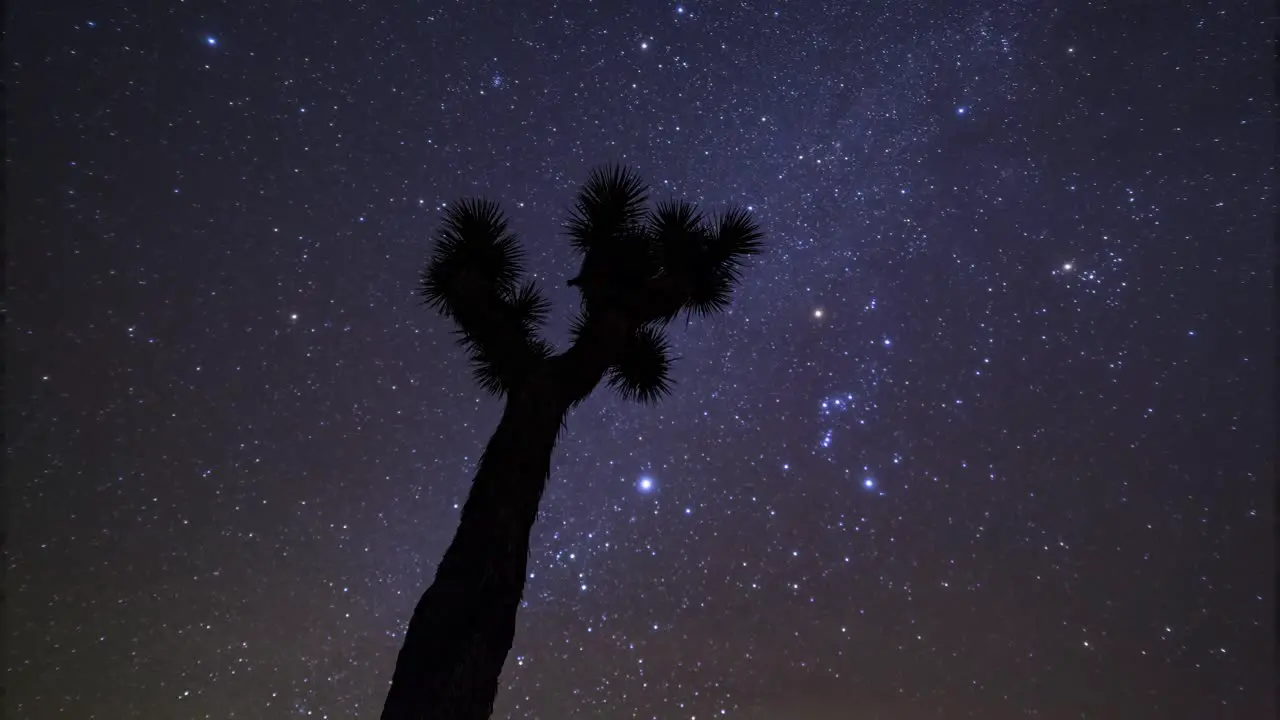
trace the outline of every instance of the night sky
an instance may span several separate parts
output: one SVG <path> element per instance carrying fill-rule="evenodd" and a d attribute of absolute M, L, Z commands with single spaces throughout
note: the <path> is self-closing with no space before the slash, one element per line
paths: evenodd
<path fill-rule="evenodd" d="M 7 424 L 9 701 L 12 718 L 376 718 L 407 620 L 453 533 L 475 464 L 501 409 L 475 385 L 449 325 L 414 297 L 443 204 L 473 194 L 501 202 L 558 310 L 547 336 L 563 347 L 578 295 L 563 283 L 578 270 L 561 228 L 576 188 L 599 163 L 625 161 L 652 183 L 653 196 L 750 207 L 770 240 L 727 315 L 673 325 L 676 393 L 656 408 L 627 404 L 602 387 L 569 418 L 534 535 L 529 584 L 494 717 L 809 720 L 952 718 L 1265 718 L 1276 712 L 1272 382 L 1271 57 L 1267 2 L 811 2 L 77 2 L 14 2 L 8 28 Z"/>

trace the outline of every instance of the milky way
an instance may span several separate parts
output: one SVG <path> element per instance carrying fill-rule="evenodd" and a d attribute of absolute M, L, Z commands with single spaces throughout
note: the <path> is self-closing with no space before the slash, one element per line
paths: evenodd
<path fill-rule="evenodd" d="M 578 296 L 563 283 L 577 271 L 561 228 L 575 189 L 598 163 L 624 161 L 646 176 L 655 197 L 747 206 L 767 231 L 770 248 L 751 268 L 729 314 L 672 325 L 676 393 L 656 408 L 627 404 L 602 387 L 570 417 L 535 532 L 526 598 L 495 718 L 1242 718 L 1274 715 L 1272 339 L 1270 10 L 1260 3 L 816 2 L 772 3 L 87 3 L 16 3 L 10 25 L 7 410 L 9 699 L 16 718 L 376 718 L 408 615 L 444 551 L 500 405 L 476 387 L 449 325 L 413 296 L 443 205 L 476 194 L 502 203 L 557 311 L 546 334 L 563 348 Z"/>

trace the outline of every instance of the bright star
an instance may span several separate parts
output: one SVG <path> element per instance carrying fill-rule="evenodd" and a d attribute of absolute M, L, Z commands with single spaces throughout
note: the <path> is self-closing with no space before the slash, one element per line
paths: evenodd
<path fill-rule="evenodd" d="M 864 487 L 870 489 L 874 487 L 875 483 L 873 478 L 868 477 L 863 480 Z"/>
<path fill-rule="evenodd" d="M 816 319 L 821 319 L 824 315 L 823 309 L 819 308 L 813 311 L 813 317 Z"/>
<path fill-rule="evenodd" d="M 216 38 L 212 36 L 206 36 L 205 40 L 208 46 L 216 46 L 217 42 Z"/>
<path fill-rule="evenodd" d="M 637 488 L 641 493 L 646 494 L 650 493 L 655 488 L 655 482 L 650 476 L 641 476 L 637 483 Z"/>
<path fill-rule="evenodd" d="M 968 110 L 968 108 L 964 106 L 959 106 L 956 110 L 956 114 L 962 116 L 966 114 Z"/>

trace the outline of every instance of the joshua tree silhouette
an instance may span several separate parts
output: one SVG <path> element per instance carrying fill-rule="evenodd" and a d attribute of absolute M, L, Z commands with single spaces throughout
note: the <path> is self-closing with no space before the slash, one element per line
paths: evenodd
<path fill-rule="evenodd" d="M 670 392 L 670 351 L 661 330 L 682 311 L 702 316 L 726 309 L 746 258 L 761 251 L 763 235 L 757 222 L 741 208 L 706 219 L 692 203 L 666 200 L 649 209 L 646 187 L 635 172 L 616 165 L 594 170 L 579 192 L 566 228 L 571 244 L 583 256 L 579 274 L 567 282 L 581 292 L 581 310 L 572 327 L 572 347 L 558 354 L 537 334 L 550 306 L 532 282 L 520 284 L 522 252 L 496 203 L 467 199 L 449 206 L 437 233 L 433 255 L 422 275 L 421 293 L 426 303 L 456 323 L 460 340 L 469 353 L 476 380 L 485 389 L 507 400 L 500 422 L 483 453 L 456 534 L 410 620 L 381 716 L 385 720 L 484 720 L 491 715 L 503 664 L 513 642 L 517 612 L 526 580 L 530 535 L 548 476 L 554 445 L 569 412 L 603 380 L 625 397 L 650 404 Z"/>

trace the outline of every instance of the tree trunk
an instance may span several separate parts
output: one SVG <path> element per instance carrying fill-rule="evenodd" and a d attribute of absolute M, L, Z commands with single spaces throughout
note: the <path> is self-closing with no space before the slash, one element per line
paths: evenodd
<path fill-rule="evenodd" d="M 555 440 L 568 408 L 552 408 L 550 388 L 533 388 L 509 398 L 501 420 L 486 448 L 462 513 L 459 528 L 438 568 L 433 583 L 422 596 L 412 615 L 381 716 L 382 720 L 486 720 L 490 717 L 502 668 L 513 642 L 517 615 L 526 579 L 530 537 L 548 475 Z"/>
<path fill-rule="evenodd" d="M 437 570 L 435 578 L 414 609 L 398 659 L 380 720 L 487 720 L 491 715 L 502 668 L 514 638 L 517 614 L 526 581 L 530 536 L 549 473 L 553 447 L 569 411 L 596 387 L 634 327 L 614 316 L 594 319 L 591 327 L 568 352 L 548 360 L 521 389 L 509 394 L 500 423 L 483 453 L 455 536 Z"/>

